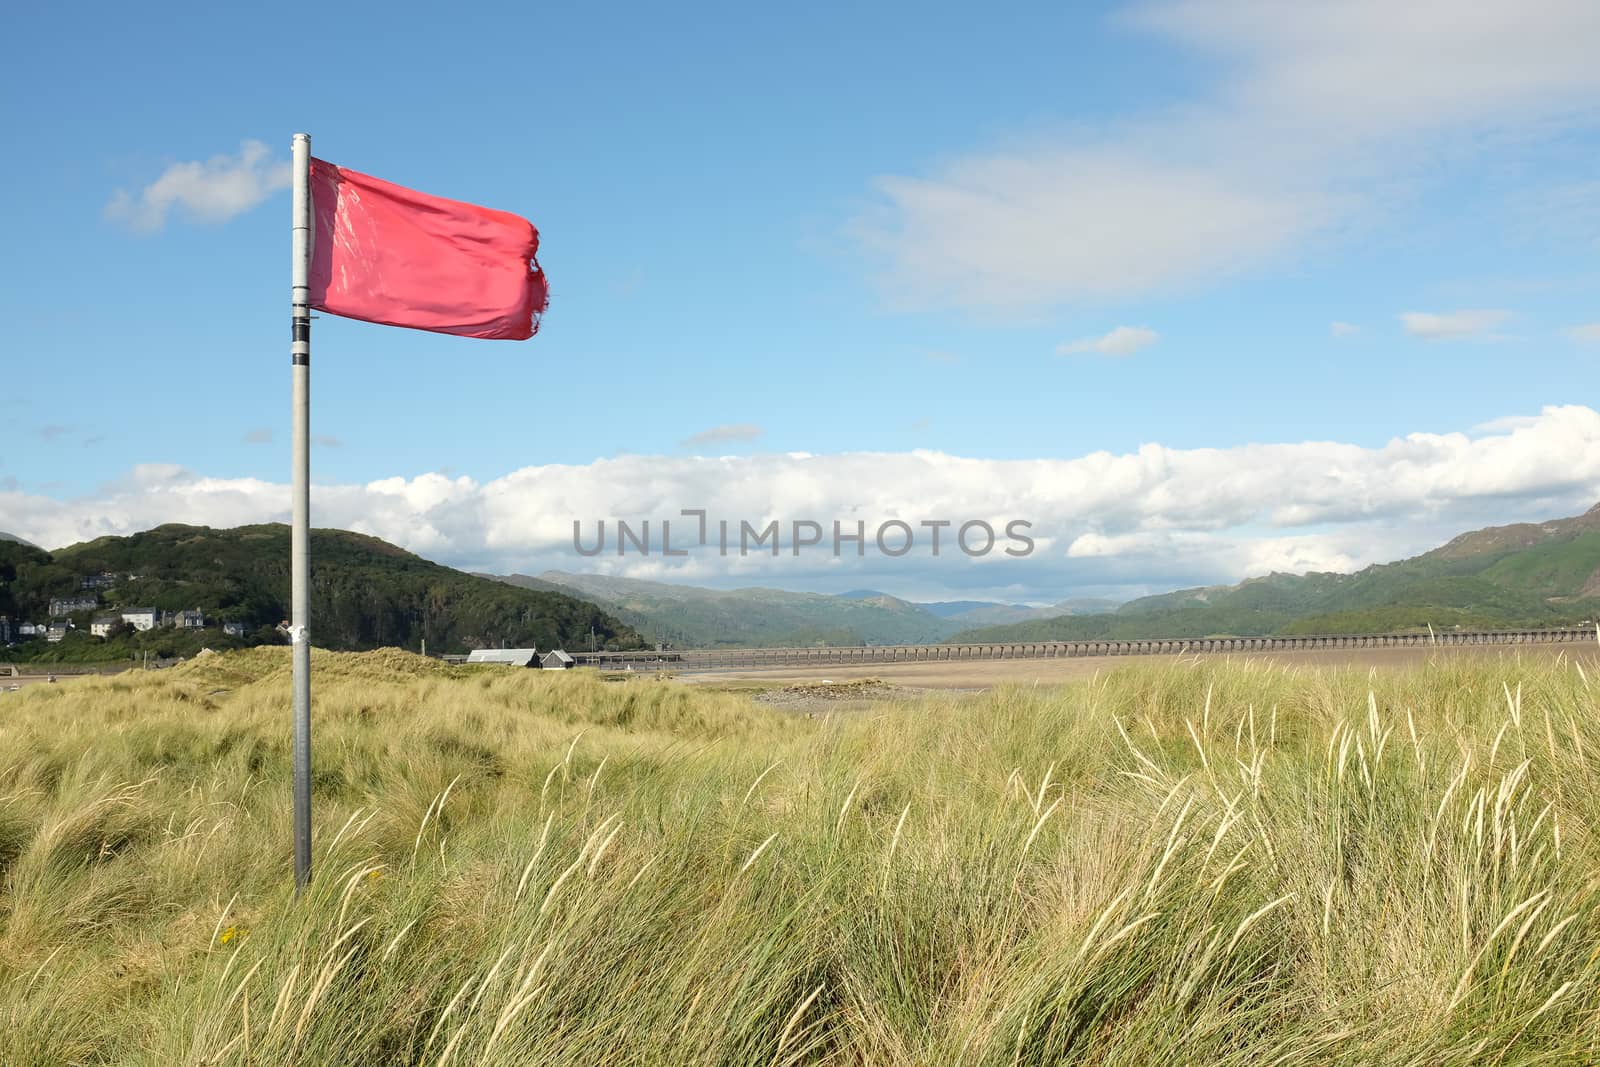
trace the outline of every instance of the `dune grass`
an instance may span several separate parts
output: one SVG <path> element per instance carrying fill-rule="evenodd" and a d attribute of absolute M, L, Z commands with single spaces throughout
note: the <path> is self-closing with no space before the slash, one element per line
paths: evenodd
<path fill-rule="evenodd" d="M 1594 667 L 1545 658 L 1455 659 L 1395 674 L 1275 668 L 1244 661 L 1132 667 L 1061 689 L 1005 688 L 970 701 L 935 699 L 816 719 L 785 716 L 735 696 L 654 680 L 446 666 L 397 652 L 316 656 L 316 880 L 300 900 L 289 891 L 288 659 L 267 649 L 205 657 L 169 671 L 33 687 L 0 700 L 0 1061 L 8 1065 L 129 1064 L 1576 1064 L 1600 1061 L 1600 728 Z"/>

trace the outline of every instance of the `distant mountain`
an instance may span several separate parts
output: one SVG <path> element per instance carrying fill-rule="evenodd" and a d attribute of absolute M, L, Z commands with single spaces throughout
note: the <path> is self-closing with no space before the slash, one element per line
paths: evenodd
<path fill-rule="evenodd" d="M 1187 589 L 1131 601 L 1110 614 L 1056 617 L 964 631 L 952 639 L 981 641 L 1375 632 L 1402 629 L 1555 625 L 1600 617 L 1600 504 L 1583 515 L 1544 523 L 1493 527 L 1467 533 L 1428 553 L 1394 563 L 1371 566 L 1357 573 L 1270 574 L 1233 585 Z"/>
<path fill-rule="evenodd" d="M 531 589 L 566 589 L 599 603 L 649 638 L 684 647 L 745 647 L 778 645 L 909 644 L 937 642 L 966 627 L 1055 616 L 1071 612 L 1114 610 L 1115 601 L 1073 600 L 1045 608 L 980 601 L 912 602 L 873 589 L 858 589 L 835 595 L 794 592 L 768 588 L 749 588 L 730 591 L 609 576 L 551 571 L 537 577 L 509 575 L 499 580 Z"/>
<path fill-rule="evenodd" d="M 535 577 L 519 573 L 501 576 L 485 572 L 470 572 L 476 577 L 504 583 L 525 589 L 548 592 L 555 592 L 571 596 L 571 587 L 560 585 Z"/>
<path fill-rule="evenodd" d="M 1116 610 L 1120 601 L 1091 598 L 1074 598 L 1043 607 L 965 601 L 923 604 L 924 608 L 964 627 L 973 627 L 1006 624 L 1071 615 L 1088 615 L 1109 613 Z"/>
<path fill-rule="evenodd" d="M 1015 605 L 992 602 L 966 600 L 962 601 L 919 602 L 919 606 L 940 618 L 955 618 L 964 617 L 978 611 L 1021 611 L 1026 612 L 1037 610 L 1025 605 Z"/>
<path fill-rule="evenodd" d="M 0 655 L 10 658 L 114 659 L 149 646 L 193 651 L 204 644 L 217 648 L 279 640 L 273 628 L 289 615 L 289 527 L 269 524 L 218 530 L 200 526 L 167 525 L 126 537 L 107 537 L 48 553 L 13 542 L 0 542 L 0 612 L 20 621 L 46 621 L 50 599 L 82 593 L 83 579 L 108 574 L 107 587 L 94 591 L 101 605 L 73 613 L 79 629 L 58 645 L 32 640 Z M 587 648 L 591 632 L 604 647 L 641 647 L 638 632 L 570 591 L 517 589 L 433 563 L 376 538 L 339 530 L 312 530 L 312 643 L 333 649 L 362 649 L 388 645 L 418 649 L 425 638 L 430 652 L 460 652 L 472 647 L 497 645 Z M 97 611 L 110 607 L 202 608 L 209 626 L 189 634 L 165 628 L 106 640 L 88 635 L 88 622 Z M 247 634 L 241 638 L 226 637 L 217 626 L 224 621 L 243 623 Z"/>
<path fill-rule="evenodd" d="M 38 548 L 40 547 L 21 537 L 4 531 L 0 531 L 0 541 L 6 542 L 10 542 L 26 546 L 32 548 Z"/>
<path fill-rule="evenodd" d="M 558 587 L 600 604 L 650 639 L 681 647 L 726 647 L 928 643 L 940 641 L 962 625 L 942 618 L 919 606 L 879 592 L 862 590 L 846 597 L 762 588 L 721 590 L 608 576 L 551 571 L 534 578 L 514 574 L 500 580 L 529 588 Z"/>

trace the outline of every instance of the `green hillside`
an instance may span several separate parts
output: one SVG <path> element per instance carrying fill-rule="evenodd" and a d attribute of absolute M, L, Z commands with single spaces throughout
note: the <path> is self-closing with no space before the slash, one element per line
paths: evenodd
<path fill-rule="evenodd" d="M 719 590 L 601 575 L 573 574 L 552 571 L 535 578 L 516 574 L 501 580 L 534 588 L 560 587 L 604 606 L 648 638 L 681 647 L 738 647 L 932 643 L 942 640 L 962 627 L 959 622 L 940 618 L 916 604 L 878 593 L 858 598 L 760 588 Z"/>
<path fill-rule="evenodd" d="M 289 614 L 289 529 L 279 523 L 220 530 L 171 524 L 127 537 L 106 537 L 49 553 L 14 542 L 0 542 L 0 612 L 17 621 L 47 621 L 50 598 L 79 594 L 83 578 L 105 572 L 115 576 L 112 586 L 97 591 L 100 607 L 71 614 L 78 628 L 57 645 L 34 638 L 5 651 L 5 658 L 42 661 L 114 660 L 132 655 L 185 655 L 204 647 L 221 648 L 281 641 L 274 627 Z M 484 645 L 587 647 L 592 629 L 602 647 L 635 648 L 642 643 L 636 631 L 592 604 L 564 592 L 518 589 L 441 566 L 373 537 L 337 530 L 311 531 L 313 643 L 320 647 L 352 651 L 391 645 L 416 650 L 425 638 L 430 652 L 457 652 Z M 140 606 L 170 611 L 200 608 L 208 626 L 190 633 L 168 628 L 96 638 L 88 634 L 90 618 L 108 608 Z M 227 637 L 219 627 L 225 621 L 243 623 L 245 637 Z"/>
<path fill-rule="evenodd" d="M 1375 632 L 1426 628 L 1481 628 L 1560 625 L 1600 617 L 1600 508 L 1599 504 L 1581 516 L 1544 523 L 1489 528 L 1461 535 L 1442 547 L 1411 559 L 1369 567 L 1354 574 L 1267 575 L 1234 585 L 1188 589 L 1132 601 L 1108 615 L 1068 616 L 965 630 L 951 640 L 990 641 Z"/>

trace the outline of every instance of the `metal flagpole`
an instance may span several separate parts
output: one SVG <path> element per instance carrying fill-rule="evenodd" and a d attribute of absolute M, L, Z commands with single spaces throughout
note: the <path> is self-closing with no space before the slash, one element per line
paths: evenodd
<path fill-rule="evenodd" d="M 292 201 L 292 481 L 291 580 L 291 620 L 294 730 L 293 766 L 294 877 L 297 895 L 309 882 L 311 874 L 311 807 L 309 580 L 309 372 L 310 351 L 309 264 L 311 251 L 310 136 L 297 132 L 292 141 L 293 194 Z"/>

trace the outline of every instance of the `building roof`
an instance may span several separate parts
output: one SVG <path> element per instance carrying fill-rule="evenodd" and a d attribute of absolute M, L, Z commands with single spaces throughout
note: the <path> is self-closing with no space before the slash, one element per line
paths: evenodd
<path fill-rule="evenodd" d="M 558 663 L 565 664 L 569 664 L 574 662 L 573 657 L 563 650 L 557 649 L 548 653 L 543 657 L 543 661 L 549 661 L 553 660 Z"/>
<path fill-rule="evenodd" d="M 537 655 L 537 650 L 533 648 L 522 649 L 475 649 L 470 651 L 467 658 L 467 663 L 496 663 L 527 667 Z"/>

